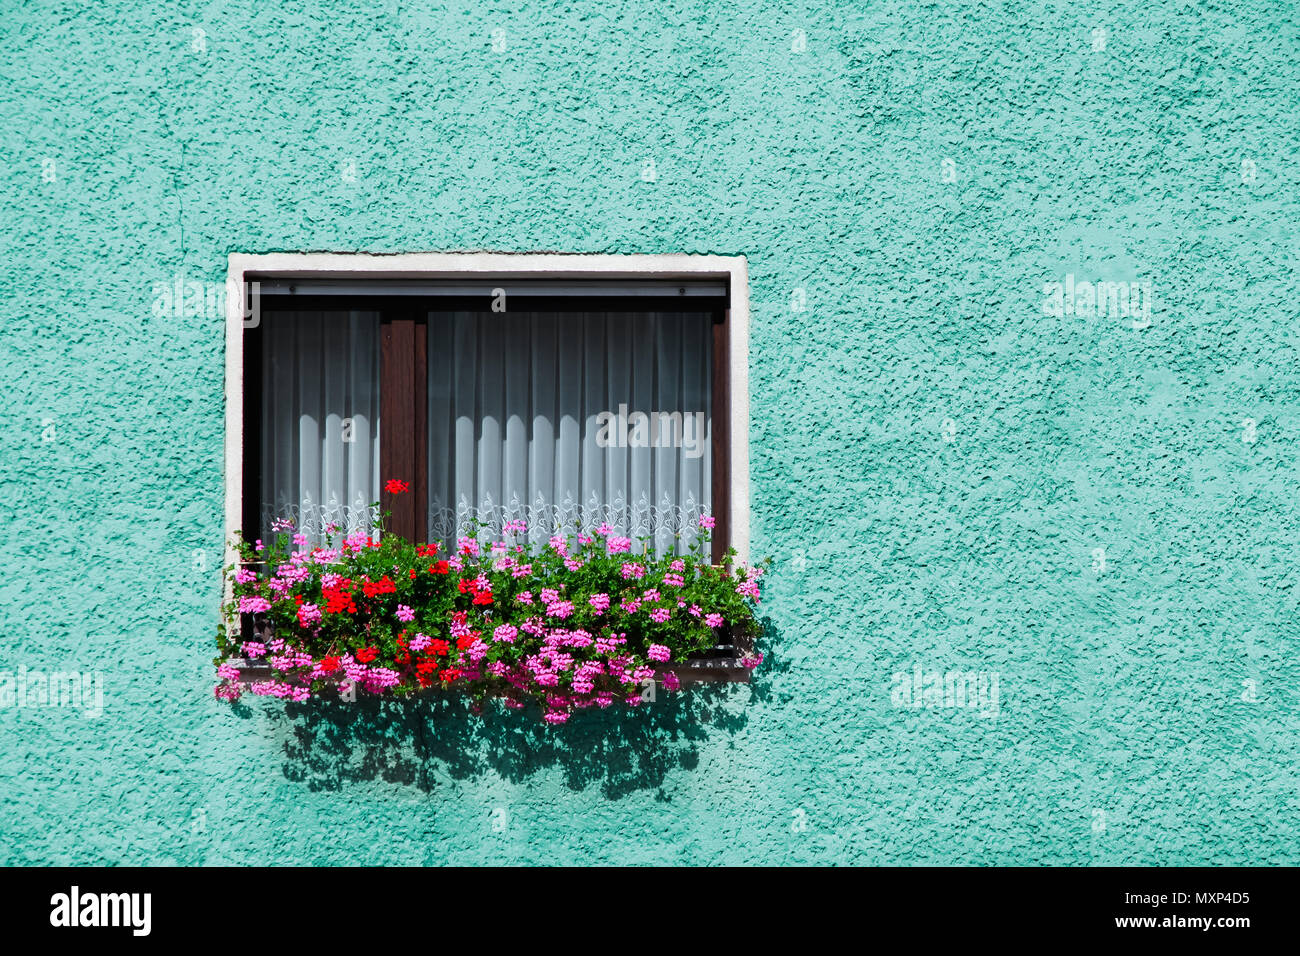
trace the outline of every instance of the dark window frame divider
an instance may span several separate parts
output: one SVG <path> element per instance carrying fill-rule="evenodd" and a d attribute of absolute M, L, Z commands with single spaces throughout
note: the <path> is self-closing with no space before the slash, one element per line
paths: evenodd
<path fill-rule="evenodd" d="M 380 314 L 380 508 L 390 514 L 388 530 L 411 541 L 423 543 L 426 536 L 427 514 L 427 464 L 428 450 L 427 419 L 427 315 L 409 307 L 383 308 Z M 391 478 L 408 482 L 409 492 L 391 494 L 385 486 Z"/>

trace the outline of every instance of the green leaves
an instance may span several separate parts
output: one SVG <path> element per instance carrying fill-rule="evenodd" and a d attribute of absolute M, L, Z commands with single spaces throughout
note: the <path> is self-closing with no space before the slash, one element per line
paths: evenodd
<path fill-rule="evenodd" d="M 478 697 L 505 695 L 517 704 L 530 699 L 543 704 L 552 723 L 567 709 L 634 697 L 647 676 L 664 670 L 658 661 L 679 662 L 712 648 L 732 629 L 757 634 L 754 600 L 742 592 L 758 572 L 735 567 L 733 551 L 721 567 L 709 564 L 705 543 L 682 555 L 655 556 L 622 541 L 593 533 L 529 546 L 477 536 L 461 539 L 456 555 L 387 534 L 373 540 L 358 534 L 309 551 L 293 551 L 292 535 L 282 533 L 263 551 L 239 540 L 240 566 L 230 569 L 234 594 L 218 637 L 219 661 L 248 654 L 271 662 L 277 697 L 290 685 L 319 693 L 331 680 L 322 678 L 322 661 L 334 675 L 336 657 L 353 680 L 373 679 L 381 690 L 402 696 L 429 687 L 457 687 Z M 241 614 L 249 614 L 274 636 L 247 644 L 237 633 Z"/>

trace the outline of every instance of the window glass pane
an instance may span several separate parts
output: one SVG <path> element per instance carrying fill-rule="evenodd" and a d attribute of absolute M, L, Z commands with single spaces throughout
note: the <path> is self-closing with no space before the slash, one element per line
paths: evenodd
<path fill-rule="evenodd" d="M 430 312 L 428 352 L 429 433 L 429 539 L 449 545 L 472 520 L 497 533 L 506 520 L 525 519 L 530 540 L 543 542 L 557 530 L 591 529 L 603 523 L 655 551 L 685 550 L 695 538 L 700 515 L 709 512 L 711 481 L 711 370 L 712 316 L 708 312 Z"/>
<path fill-rule="evenodd" d="M 274 518 L 291 519 L 314 544 L 321 542 L 326 525 L 336 525 L 343 533 L 369 529 L 373 524 L 372 505 L 379 497 L 379 318 L 378 312 L 276 312 L 263 316 L 263 409 L 261 461 L 261 536 L 268 538 Z"/>

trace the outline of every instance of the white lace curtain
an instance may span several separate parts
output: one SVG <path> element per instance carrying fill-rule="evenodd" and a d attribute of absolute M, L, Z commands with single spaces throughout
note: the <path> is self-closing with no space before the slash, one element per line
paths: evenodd
<path fill-rule="evenodd" d="M 707 313 L 585 312 L 547 313 L 435 312 L 428 314 L 429 540 L 450 544 L 471 522 L 498 534 L 506 520 L 525 519 L 530 541 L 543 542 L 557 530 L 591 529 L 602 523 L 661 552 L 686 548 L 697 536 L 699 516 L 709 512 L 711 481 L 711 316 Z M 373 527 L 371 504 L 379 498 L 379 315 L 375 312 L 278 312 L 263 319 L 262 537 L 268 536 L 273 518 L 289 518 L 316 544 L 330 523 L 347 532 Z"/>
<path fill-rule="evenodd" d="M 448 542 L 470 521 L 497 531 L 510 519 L 526 519 L 529 539 L 544 542 L 557 528 L 572 532 L 577 522 L 586 530 L 606 522 L 619 534 L 648 539 L 656 551 L 685 550 L 697 533 L 699 516 L 709 511 L 711 482 L 711 316 L 706 313 L 592 312 L 552 313 L 433 312 L 429 316 L 429 540 Z"/>
<path fill-rule="evenodd" d="M 379 499 L 379 317 L 377 312 L 278 312 L 263 319 L 263 429 L 262 436 L 261 537 L 267 538 L 273 518 L 290 518 L 315 544 L 321 541 L 325 526 L 331 523 L 346 533 L 373 527 L 372 503 Z"/>

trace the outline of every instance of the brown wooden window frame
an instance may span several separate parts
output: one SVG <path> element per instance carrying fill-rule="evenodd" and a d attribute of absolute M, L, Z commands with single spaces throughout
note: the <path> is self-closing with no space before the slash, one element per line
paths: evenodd
<path fill-rule="evenodd" d="M 426 533 L 423 521 L 428 505 L 427 356 L 428 312 L 450 308 L 444 300 L 396 297 L 294 295 L 262 310 L 270 322 L 277 310 L 359 310 L 379 313 L 380 361 L 380 477 L 411 476 L 410 493 L 394 495 L 380 487 L 380 508 L 390 514 L 387 528 L 409 540 L 423 543 Z M 703 310 L 712 312 L 711 374 L 711 463 L 710 512 L 716 520 L 712 536 L 713 561 L 720 564 L 731 542 L 729 517 L 730 469 L 730 389 L 729 310 L 724 306 Z M 245 388 L 244 527 L 256 527 L 260 500 L 260 442 L 255 440 L 261 431 L 262 399 L 260 392 L 261 326 L 245 331 L 244 350 L 246 362 Z M 635 301 L 638 311 L 682 310 L 682 300 L 641 298 Z M 561 301 L 544 303 L 547 310 L 562 312 L 567 308 L 591 308 L 593 302 Z M 486 311 L 490 304 L 481 300 L 455 301 L 454 307 Z M 528 301 L 518 306 L 520 312 L 541 308 L 541 301 Z M 632 303 L 600 299 L 599 305 L 629 308 Z"/>

